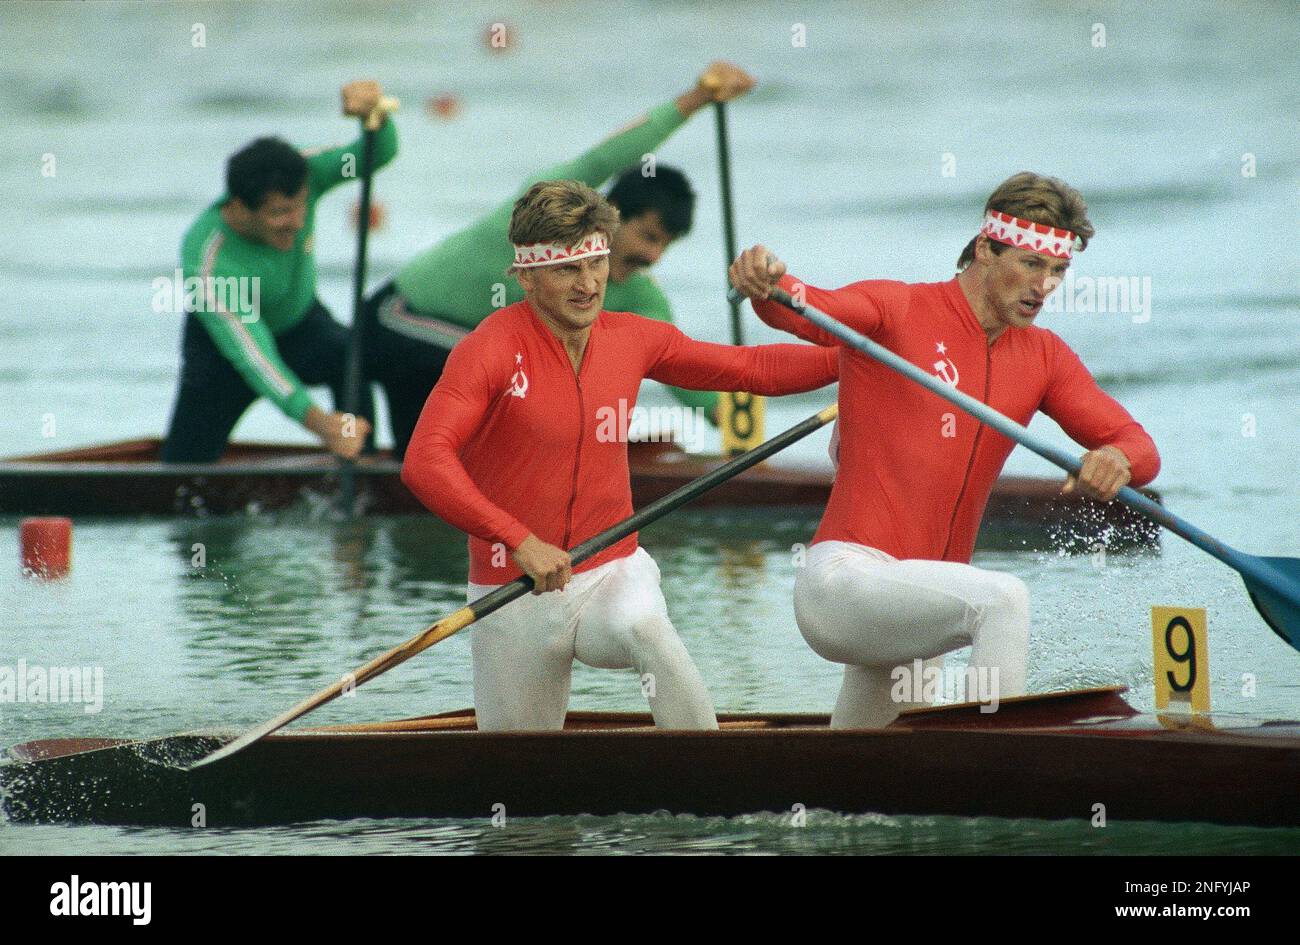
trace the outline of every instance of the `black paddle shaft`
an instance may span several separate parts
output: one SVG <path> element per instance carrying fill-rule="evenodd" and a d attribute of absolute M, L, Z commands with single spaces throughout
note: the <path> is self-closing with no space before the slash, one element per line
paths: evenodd
<path fill-rule="evenodd" d="M 358 241 L 353 286 L 353 318 L 349 333 L 345 366 L 343 410 L 356 416 L 360 408 L 363 373 L 364 340 L 363 309 L 366 278 L 374 147 L 376 132 L 363 123 L 363 137 L 360 167 L 361 189 L 358 217 Z M 346 515 L 352 515 L 355 503 L 355 471 L 353 461 L 343 460 L 340 467 L 340 509 Z"/>
<path fill-rule="evenodd" d="M 725 261 L 724 273 L 737 256 L 730 164 L 730 154 L 725 103 L 715 102 L 715 112 L 723 224 Z M 733 345 L 743 345 L 743 327 L 740 303 L 729 298 Z"/>
<path fill-rule="evenodd" d="M 353 287 L 353 320 L 350 332 L 346 366 L 344 409 L 355 414 L 360 408 L 362 377 L 362 361 L 364 340 L 362 336 L 364 296 L 366 282 L 369 223 L 371 200 L 374 149 L 376 132 L 367 128 L 363 132 L 363 143 L 360 167 L 361 193 L 359 206 L 357 251 Z"/>

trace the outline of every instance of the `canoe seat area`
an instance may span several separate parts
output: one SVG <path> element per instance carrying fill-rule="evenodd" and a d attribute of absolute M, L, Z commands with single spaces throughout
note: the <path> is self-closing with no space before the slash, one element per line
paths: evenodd
<path fill-rule="evenodd" d="M 907 710 L 889 727 L 901 729 L 942 728 L 986 728 L 993 729 L 1058 727 L 1099 719 L 1126 719 L 1139 714 L 1121 697 L 1128 687 L 1111 686 L 1088 689 L 1020 696 L 1001 699 L 995 712 L 984 712 L 982 703 L 963 703 Z M 354 734 L 398 732 L 476 731 L 474 710 L 462 709 L 433 715 L 390 721 L 301 728 L 292 731 L 304 734 Z M 794 728 L 828 728 L 828 714 L 783 713 L 719 713 L 719 725 L 722 730 L 760 730 Z M 570 711 L 566 717 L 564 731 L 600 731 L 655 728 L 649 712 Z"/>
<path fill-rule="evenodd" d="M 350 734 L 453 731 L 476 731 L 475 713 L 471 708 L 438 714 L 384 722 L 359 723 L 292 729 L 295 734 Z M 756 730 L 789 728 L 828 727 L 830 716 L 822 714 L 750 714 L 720 713 L 719 727 L 724 730 Z M 650 713 L 619 712 L 570 711 L 566 717 L 564 731 L 605 731 L 635 729 L 655 729 Z"/>

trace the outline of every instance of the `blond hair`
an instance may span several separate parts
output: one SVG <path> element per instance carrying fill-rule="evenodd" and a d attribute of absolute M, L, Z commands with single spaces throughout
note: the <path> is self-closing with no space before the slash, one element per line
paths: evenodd
<path fill-rule="evenodd" d="M 1081 251 L 1096 232 L 1087 216 L 1088 209 L 1081 193 L 1057 178 L 1024 171 L 1012 176 L 998 186 L 986 202 L 985 211 L 1000 211 L 1024 220 L 1069 230 L 1079 237 Z M 958 272 L 966 269 L 975 258 L 976 237 L 971 239 L 962 252 L 957 263 Z M 991 244 L 994 251 L 1000 253 L 1004 245 L 995 241 Z"/>
<path fill-rule="evenodd" d="M 555 243 L 571 246 L 595 231 L 603 232 L 610 239 L 621 223 L 618 211 L 601 195 L 586 184 L 570 179 L 537 182 L 515 202 L 509 229 L 509 239 L 513 245 L 529 245 L 537 243 Z"/>

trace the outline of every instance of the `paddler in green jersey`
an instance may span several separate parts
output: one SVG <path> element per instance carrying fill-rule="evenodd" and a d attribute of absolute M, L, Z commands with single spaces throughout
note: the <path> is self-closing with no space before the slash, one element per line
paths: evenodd
<path fill-rule="evenodd" d="M 186 310 L 179 389 L 161 458 L 169 462 L 213 462 L 221 456 L 236 421 L 258 397 L 264 397 L 316 435 L 332 453 L 349 458 L 356 456 L 370 432 L 370 398 L 364 395 L 359 416 L 325 411 L 314 403 L 306 385 L 328 384 L 337 409 L 343 395 L 348 332 L 317 299 L 314 224 L 316 202 L 336 185 L 359 178 L 362 141 L 307 156 L 277 138 L 262 138 L 233 155 L 227 164 L 227 193 L 200 215 L 183 238 L 182 255 Z M 361 81 L 342 86 L 343 115 L 364 118 L 377 108 L 383 93 L 377 82 Z M 386 119 L 374 138 L 374 168 L 388 163 L 397 153 L 396 130 Z"/>
<path fill-rule="evenodd" d="M 402 456 L 415 424 L 453 346 L 495 310 L 524 299 L 517 282 L 504 274 L 514 261 L 507 233 L 516 197 L 540 180 L 572 179 L 596 188 L 618 176 L 607 197 L 620 211 L 622 222 L 610 244 L 609 277 L 604 307 L 670 322 L 673 316 L 666 296 L 645 270 L 655 263 L 670 243 L 690 230 L 695 196 L 681 171 L 644 160 L 693 114 L 713 102 L 726 102 L 750 90 L 756 81 L 730 62 L 713 62 L 689 91 L 663 104 L 579 157 L 536 173 L 490 213 L 414 258 L 368 300 L 364 312 L 368 374 L 383 387 L 388 403 L 396 455 Z M 717 393 L 671 389 L 674 396 L 687 407 L 699 407 L 716 424 Z"/>

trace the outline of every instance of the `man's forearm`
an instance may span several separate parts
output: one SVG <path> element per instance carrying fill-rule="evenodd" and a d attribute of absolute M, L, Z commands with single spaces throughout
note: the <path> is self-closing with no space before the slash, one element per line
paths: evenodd
<path fill-rule="evenodd" d="M 714 391 L 743 391 L 770 396 L 775 396 L 817 389 L 838 380 L 838 350 L 819 346 L 787 344 L 739 347 L 696 341 L 683 336 L 674 352 L 658 364 L 647 376 L 677 388 Z"/>
<path fill-rule="evenodd" d="M 780 344 L 757 347 L 757 370 L 746 390 L 770 396 L 780 396 L 820 389 L 838 380 L 839 350 L 821 346 Z"/>

